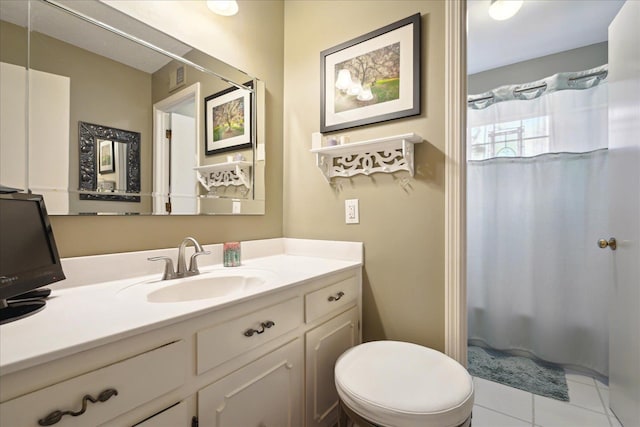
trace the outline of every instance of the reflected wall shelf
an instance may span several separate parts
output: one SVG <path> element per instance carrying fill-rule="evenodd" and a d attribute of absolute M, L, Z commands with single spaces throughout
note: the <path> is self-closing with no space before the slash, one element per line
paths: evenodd
<path fill-rule="evenodd" d="M 250 188 L 251 184 L 250 173 L 252 163 L 245 161 L 234 161 L 194 167 L 197 174 L 197 178 L 203 187 L 208 191 L 216 187 L 243 186 Z"/>
<path fill-rule="evenodd" d="M 359 174 L 369 175 L 373 173 L 391 173 L 404 170 L 409 172 L 410 176 L 414 176 L 414 145 L 423 141 L 422 137 L 414 133 L 398 135 L 345 144 L 312 149 L 311 152 L 316 154 L 316 164 L 329 183 L 333 177 L 349 177 Z"/>

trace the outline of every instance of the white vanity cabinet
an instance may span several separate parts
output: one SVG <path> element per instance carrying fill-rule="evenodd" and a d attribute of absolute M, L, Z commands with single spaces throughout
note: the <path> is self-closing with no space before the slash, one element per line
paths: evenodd
<path fill-rule="evenodd" d="M 10 373 L 0 371 L 0 427 L 39 427 L 39 422 L 55 411 L 80 411 L 84 395 L 95 397 L 110 389 L 118 391 L 103 401 L 87 404 L 86 412 L 79 416 L 66 415 L 49 417 L 59 419 L 55 427 L 79 426 L 204 427 L 273 426 L 330 426 L 336 422 L 337 395 L 333 381 L 333 367 L 340 354 L 360 341 L 361 297 L 361 265 L 353 265 L 297 282 L 220 307 L 170 321 L 141 332 L 127 332 L 120 338 Z"/>
<path fill-rule="evenodd" d="M 333 370 L 336 360 L 344 351 L 360 342 L 360 314 L 361 310 L 360 271 L 356 270 L 326 277 L 300 287 L 294 297 L 217 325 L 198 333 L 198 367 L 199 373 L 217 365 L 253 346 L 252 342 L 267 342 L 283 335 L 293 339 L 229 375 L 198 391 L 198 427 L 274 426 L 293 427 L 331 426 L 336 423 L 338 398 L 333 379 Z M 227 347 L 215 346 L 224 333 L 234 331 Z M 248 326 L 254 331 L 251 335 L 239 332 Z M 270 321 L 275 324 L 268 328 L 263 326 Z M 296 331 L 293 335 L 287 331 Z"/>

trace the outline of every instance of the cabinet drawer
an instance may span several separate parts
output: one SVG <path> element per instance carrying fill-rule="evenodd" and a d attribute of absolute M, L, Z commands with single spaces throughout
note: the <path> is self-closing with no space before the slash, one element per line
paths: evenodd
<path fill-rule="evenodd" d="M 309 323 L 331 312 L 347 307 L 356 303 L 358 291 L 358 283 L 356 277 L 353 276 L 333 284 L 305 295 L 305 322 Z"/>
<path fill-rule="evenodd" d="M 227 321 L 197 333 L 197 374 L 200 374 L 221 364 L 243 353 L 261 345 L 296 328 L 302 324 L 302 303 L 300 297 L 295 297 L 275 305 L 260 309 L 245 315 Z"/>
<path fill-rule="evenodd" d="M 8 427 L 17 427 L 38 426 L 38 420 L 43 419 L 55 411 L 70 411 L 77 412 L 82 409 L 83 396 L 90 395 L 95 399 L 106 390 L 113 389 L 118 394 L 108 393 L 113 395 L 108 400 L 93 402 L 87 401 L 86 412 L 79 416 L 63 415 L 55 427 L 98 425 L 172 390 L 180 386 L 185 382 L 186 372 L 184 367 L 187 363 L 187 349 L 184 340 L 173 343 L 71 379 L 59 383 L 0 404 L 0 425 Z"/>

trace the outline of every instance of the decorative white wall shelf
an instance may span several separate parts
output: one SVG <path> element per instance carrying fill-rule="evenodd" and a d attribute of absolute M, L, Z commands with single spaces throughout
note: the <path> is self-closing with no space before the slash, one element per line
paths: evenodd
<path fill-rule="evenodd" d="M 386 137 L 340 145 L 312 149 L 311 152 L 316 154 L 316 164 L 329 183 L 333 177 L 349 177 L 359 174 L 367 175 L 378 172 L 389 173 L 404 170 L 408 171 L 410 176 L 414 176 L 414 145 L 423 141 L 422 137 L 414 133 Z"/>
<path fill-rule="evenodd" d="M 234 161 L 194 167 L 197 174 L 197 179 L 208 192 L 213 188 L 218 187 L 239 186 L 243 185 L 248 188 L 251 186 L 250 171 L 252 163 L 245 161 Z"/>

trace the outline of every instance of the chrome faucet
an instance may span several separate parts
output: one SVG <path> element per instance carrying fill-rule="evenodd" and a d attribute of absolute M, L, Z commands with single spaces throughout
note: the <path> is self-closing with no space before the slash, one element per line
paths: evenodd
<path fill-rule="evenodd" d="M 200 273 L 197 264 L 197 257 L 201 255 L 207 255 L 211 253 L 204 250 L 200 244 L 192 237 L 186 237 L 179 246 L 177 265 L 177 270 L 174 272 L 172 259 L 166 256 L 162 256 L 147 258 L 151 261 L 165 261 L 165 269 L 163 275 L 162 280 L 168 280 L 196 275 Z M 185 252 L 186 248 L 190 242 L 194 245 L 195 251 L 190 258 L 189 268 L 187 269 L 186 265 Z"/>
<path fill-rule="evenodd" d="M 186 237 L 180 245 L 179 247 L 177 271 L 176 270 L 177 277 L 183 277 L 200 274 L 197 265 L 197 257 L 201 255 L 211 254 L 209 251 L 205 251 L 197 241 L 192 237 Z M 192 242 L 195 248 L 195 252 L 191 256 L 188 271 L 186 267 L 185 250 L 189 242 Z"/>

